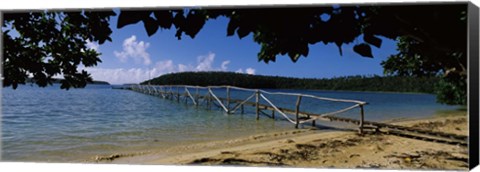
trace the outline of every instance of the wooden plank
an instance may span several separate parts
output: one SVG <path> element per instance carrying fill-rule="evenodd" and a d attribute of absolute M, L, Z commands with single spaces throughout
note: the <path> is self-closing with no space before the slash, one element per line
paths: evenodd
<path fill-rule="evenodd" d="M 226 102 L 227 114 L 230 114 L 230 88 L 228 85 L 226 89 L 227 94 L 226 97 L 227 95 Z"/>
<path fill-rule="evenodd" d="M 299 110 L 302 97 L 303 96 L 298 96 L 296 103 L 296 107 L 295 105 L 296 108 L 295 113 L 296 117 L 296 121 L 295 128 L 298 128 L 300 120 L 299 122 L 299 112 L 300 112 Z M 309 115 L 308 116 L 309 118 Z"/>
<path fill-rule="evenodd" d="M 211 109 L 211 102 L 212 104 L 211 97 L 210 93 L 211 94 L 210 92 L 210 88 L 208 88 L 208 92 L 207 103 L 207 109 Z"/>
<path fill-rule="evenodd" d="M 180 100 L 180 98 L 179 87 L 177 87 L 177 102 L 181 101 Z"/>
<path fill-rule="evenodd" d="M 195 98 L 196 105 L 195 103 L 196 108 L 198 108 L 199 102 L 199 97 L 198 99 L 199 95 L 199 89 L 197 85 L 196 89 Z"/>
<path fill-rule="evenodd" d="M 364 117 L 364 110 L 363 105 L 360 105 L 360 114 L 359 129 L 359 134 L 363 134 Z"/>
<path fill-rule="evenodd" d="M 294 110 L 278 107 L 278 109 L 285 113 L 295 115 L 296 113 L 296 111 Z M 259 109 L 272 110 L 276 110 L 272 107 L 271 106 L 259 103 L 258 105 Z M 298 112 L 300 116 L 320 116 L 320 114 L 316 114 L 308 112 L 298 111 L 300 112 Z M 201 100 L 207 100 L 211 101 L 211 97 L 209 96 L 198 96 L 198 99 Z M 245 104 L 240 106 L 249 105 L 251 106 L 256 107 L 256 102 L 252 102 L 248 101 L 244 103 Z M 243 100 L 235 99 L 231 99 L 229 100 L 233 103 L 239 103 L 243 102 Z M 225 100 L 225 98 L 219 97 L 220 100 Z M 208 101 L 207 103 L 209 103 Z"/>
<path fill-rule="evenodd" d="M 259 94 L 260 94 L 258 90 L 257 90 L 255 94 L 256 99 L 255 103 L 256 109 L 256 119 L 259 120 L 259 113 L 260 109 L 258 108 L 260 107 L 259 104 L 260 106 L 259 101 Z"/>
<path fill-rule="evenodd" d="M 244 105 L 242 103 L 241 108 L 241 114 L 244 114 Z"/>

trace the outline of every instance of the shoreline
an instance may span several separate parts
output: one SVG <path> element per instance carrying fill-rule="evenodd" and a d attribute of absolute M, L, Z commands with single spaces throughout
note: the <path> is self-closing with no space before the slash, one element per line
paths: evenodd
<path fill-rule="evenodd" d="M 257 166 L 307 167 L 320 168 L 371 168 L 394 169 L 442 169 L 465 170 L 469 168 L 465 161 L 468 161 L 468 148 L 459 146 L 425 141 L 384 134 L 367 134 L 363 136 L 358 136 L 355 130 L 340 131 L 306 128 L 308 129 L 294 129 L 287 131 L 261 134 L 234 139 L 194 144 L 186 146 L 180 146 L 161 151 L 152 151 L 136 155 L 120 154 L 101 157 L 93 161 L 97 163 L 130 164 L 184 165 L 214 165 Z M 446 115 L 437 114 L 429 118 L 415 119 L 403 119 L 391 121 L 390 123 L 405 126 L 412 126 L 424 129 L 464 135 L 468 135 L 468 131 L 466 111 L 451 111 Z"/>

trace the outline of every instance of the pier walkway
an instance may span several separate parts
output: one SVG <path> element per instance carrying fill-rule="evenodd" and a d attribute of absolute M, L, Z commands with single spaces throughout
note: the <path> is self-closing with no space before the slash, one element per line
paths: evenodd
<path fill-rule="evenodd" d="M 301 125 L 308 123 L 315 127 L 317 120 L 347 122 L 358 126 L 358 133 L 363 135 L 366 128 L 380 133 L 381 128 L 383 133 L 436 142 L 466 146 L 468 142 L 468 137 L 449 133 L 424 130 L 416 128 L 363 120 L 365 116 L 364 109 L 368 103 L 363 101 L 342 99 L 329 98 L 306 94 L 281 92 L 271 92 L 259 89 L 250 89 L 231 86 L 208 86 L 204 87 L 200 86 L 178 85 L 131 85 L 122 88 L 167 99 L 174 101 L 186 103 L 196 107 L 203 106 L 210 110 L 214 106 L 218 107 L 229 114 L 244 113 L 245 106 L 253 107 L 255 109 L 256 119 L 259 120 L 260 113 L 274 119 L 280 117 L 285 119 L 293 124 L 297 128 Z M 310 101 L 325 101 L 351 104 L 347 107 L 330 112 L 318 113 L 303 111 L 300 109 L 302 102 L 306 97 Z M 292 96 L 296 98 L 296 101 L 291 103 L 293 108 L 287 108 L 278 106 L 271 101 L 268 97 L 273 95 L 280 96 Z M 338 114 L 358 110 L 358 119 L 339 117 Z M 240 99 L 231 96 L 231 91 L 243 92 L 247 98 Z M 219 90 L 223 91 L 224 97 L 218 95 Z"/>

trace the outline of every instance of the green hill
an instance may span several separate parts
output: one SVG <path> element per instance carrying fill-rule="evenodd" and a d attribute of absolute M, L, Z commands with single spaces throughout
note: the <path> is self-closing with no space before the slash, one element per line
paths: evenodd
<path fill-rule="evenodd" d="M 439 79 L 436 77 L 411 77 L 389 76 L 379 76 L 375 75 L 369 76 L 350 76 L 331 78 L 318 79 L 314 78 L 298 78 L 275 76 L 252 75 L 230 72 L 184 72 L 180 73 L 166 74 L 153 79 L 142 82 L 141 84 L 146 84 L 148 83 L 158 85 L 196 85 L 200 86 L 225 85 L 229 85 L 247 88 L 262 88 L 285 89 L 308 89 L 331 90 L 367 91 L 404 92 L 434 93 L 434 88 Z"/>

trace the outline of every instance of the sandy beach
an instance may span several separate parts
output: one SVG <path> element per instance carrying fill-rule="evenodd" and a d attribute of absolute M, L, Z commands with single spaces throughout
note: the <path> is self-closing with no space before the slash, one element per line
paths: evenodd
<path fill-rule="evenodd" d="M 180 165 L 263 166 L 300 167 L 323 168 L 370 168 L 393 169 L 431 169 L 454 170 L 468 170 L 468 148 L 464 146 L 447 144 L 408 138 L 377 132 L 369 132 L 361 137 L 355 130 L 335 131 L 328 131 L 311 128 L 281 132 L 271 133 L 229 140 L 195 144 L 184 146 L 174 146 L 167 150 L 155 150 L 132 154 L 117 154 L 94 157 L 87 162 L 125 164 L 147 164 Z M 388 122 L 393 124 L 462 135 L 468 135 L 468 123 L 465 111 L 452 111 L 441 113 L 428 119 L 394 121 Z"/>

